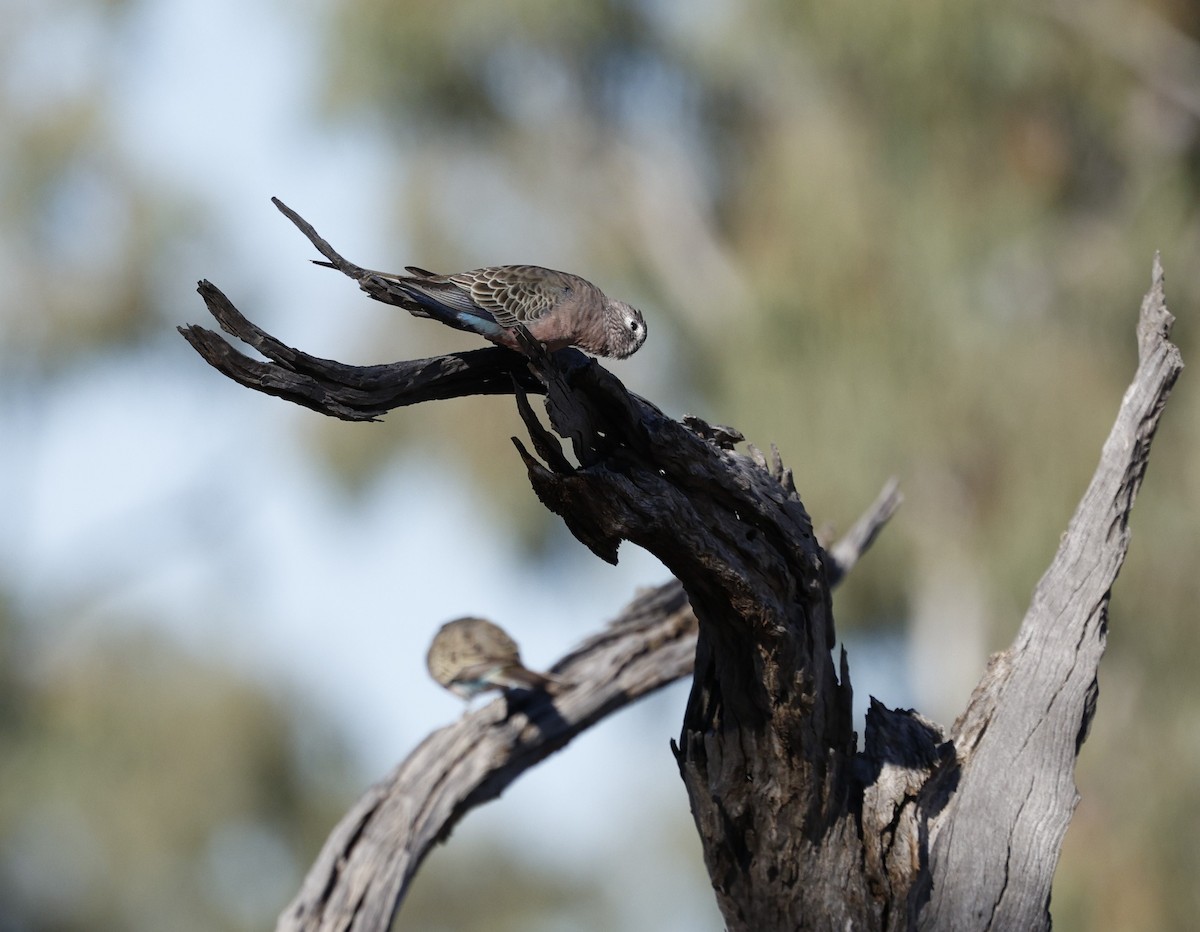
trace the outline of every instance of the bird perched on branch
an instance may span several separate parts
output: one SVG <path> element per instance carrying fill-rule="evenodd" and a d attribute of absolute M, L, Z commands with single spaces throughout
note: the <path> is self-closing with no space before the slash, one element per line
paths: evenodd
<path fill-rule="evenodd" d="M 506 690 L 510 689 L 541 690 L 551 689 L 561 683 L 557 678 L 529 670 L 521 662 L 517 645 L 504 630 L 492 622 L 476 617 L 465 617 L 444 624 L 435 636 L 427 654 L 427 666 L 432 678 L 442 686 L 469 701 L 476 695 L 487 690 Z"/>
<path fill-rule="evenodd" d="M 643 345 L 648 333 L 642 313 L 627 303 L 608 298 L 600 289 L 580 276 L 531 265 L 510 265 L 484 268 L 456 274 L 441 275 L 415 267 L 406 267 L 408 275 L 374 272 L 369 274 L 381 280 L 398 303 L 415 316 L 431 317 L 456 328 L 477 333 L 496 344 L 517 350 L 521 349 L 514 328 L 522 324 L 535 339 L 554 350 L 573 345 L 600 356 L 626 358 Z"/>

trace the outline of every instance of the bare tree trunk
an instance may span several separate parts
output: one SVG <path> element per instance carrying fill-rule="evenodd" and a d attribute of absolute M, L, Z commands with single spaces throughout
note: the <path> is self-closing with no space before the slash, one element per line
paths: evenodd
<path fill-rule="evenodd" d="M 1139 365 L 1133 382 L 1127 390 L 1093 476 L 1050 565 L 1040 581 L 1013 645 L 994 657 L 950 735 L 956 758 L 926 787 L 923 818 L 928 838 L 928 866 L 911 902 L 922 928 L 1048 928 L 1050 889 L 1065 832 L 1079 799 L 1073 777 L 1075 759 L 1088 733 L 1098 694 L 1097 669 L 1105 647 L 1109 594 L 1126 555 L 1130 537 L 1129 516 L 1148 463 L 1150 447 L 1164 405 L 1183 365 L 1177 348 L 1168 339 L 1173 318 L 1165 306 L 1162 268 L 1155 256 L 1151 290 L 1144 298 L 1137 328 Z"/>
<path fill-rule="evenodd" d="M 599 557 L 614 562 L 621 540 L 644 546 L 668 565 L 679 581 L 635 602 L 623 622 L 554 667 L 573 687 L 522 709 L 494 705 L 431 737 L 389 778 L 372 789 L 335 830 L 279 929 L 385 929 L 424 853 L 462 814 L 607 713 L 686 672 L 695 636 L 695 675 L 676 752 L 720 908 L 730 929 L 1048 929 L 1050 886 L 1065 830 L 1077 800 L 1072 768 L 1094 710 L 1108 594 L 1128 547 L 1128 519 L 1159 416 L 1180 369 L 1157 261 L 1138 327 L 1139 363 L 1097 470 L 1012 646 L 992 660 L 966 710 L 948 734 L 916 714 L 871 704 L 861 753 L 852 727 L 849 664 L 843 651 L 835 668 L 830 585 L 853 559 L 837 562 L 814 539 L 811 522 L 777 453 L 736 452 L 737 431 L 670 419 L 576 350 L 548 355 L 530 342 L 525 357 L 499 349 L 365 369 L 319 360 L 283 346 L 252 325 L 210 284 L 200 290 L 222 327 L 253 345 L 273 362 L 250 361 L 213 333 L 191 326 L 183 334 L 211 364 L 241 383 L 346 419 L 374 418 L 402 404 L 477 392 L 514 391 L 535 453 L 515 439 L 537 496 Z M 301 218 L 279 205 L 331 262 L 379 300 L 390 300 L 385 283 L 339 257 Z M 525 392 L 544 392 L 551 431 L 538 422 Z M 877 514 L 845 552 L 859 553 L 882 522 Z M 465 769 L 447 784 L 439 759 Z"/>

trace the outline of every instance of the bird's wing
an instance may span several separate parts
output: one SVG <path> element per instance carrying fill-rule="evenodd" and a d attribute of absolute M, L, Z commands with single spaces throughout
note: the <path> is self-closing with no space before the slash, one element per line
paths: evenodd
<path fill-rule="evenodd" d="M 504 669 L 505 663 L 490 659 L 474 663 L 460 665 L 453 677 L 454 682 L 467 683 L 477 682 L 482 683 L 493 683 L 498 687 L 504 685 L 494 679 L 499 672 Z"/>
<path fill-rule="evenodd" d="M 450 281 L 462 288 L 476 306 L 488 313 L 502 326 L 513 327 L 519 324 L 529 324 L 543 317 L 566 299 L 577 286 L 574 276 L 537 266 L 516 265 L 485 268 L 446 277 Z"/>
<path fill-rule="evenodd" d="M 468 291 L 458 284 L 447 280 L 443 275 L 435 278 L 425 279 L 414 277 L 394 277 L 397 287 L 413 301 L 419 316 L 435 316 L 447 323 L 444 314 L 467 316 L 479 320 L 497 322 L 492 311 L 479 305 Z"/>

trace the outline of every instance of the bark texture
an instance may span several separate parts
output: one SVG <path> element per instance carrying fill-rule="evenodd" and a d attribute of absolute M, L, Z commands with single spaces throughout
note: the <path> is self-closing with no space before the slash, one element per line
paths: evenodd
<path fill-rule="evenodd" d="M 1098 696 L 1097 670 L 1105 645 L 1109 594 L 1125 557 L 1130 539 L 1129 516 L 1146 470 L 1150 448 L 1163 408 L 1183 365 L 1177 348 L 1168 339 L 1173 320 L 1165 305 L 1161 264 L 1156 256 L 1151 289 L 1143 301 L 1137 329 L 1139 365 L 1102 452 L 1098 466 L 1051 563 L 1038 585 L 1013 646 L 995 657 L 950 734 L 956 757 L 931 788 L 928 822 L 929 869 L 912 902 L 926 928 L 1047 928 L 1051 884 L 1064 835 L 1078 801 L 1073 764 L 1087 735 Z"/>
<path fill-rule="evenodd" d="M 465 812 L 610 711 L 687 671 L 694 636 L 694 680 L 675 751 L 721 911 L 732 930 L 821 929 L 1048 929 L 1049 891 L 1063 836 L 1075 805 L 1074 763 L 1094 711 L 1108 595 L 1128 546 L 1128 520 L 1162 408 L 1180 369 L 1157 261 L 1138 327 L 1139 364 L 1095 473 L 1012 646 L 992 660 L 964 713 L 948 733 L 914 712 L 870 706 L 862 751 L 852 728 L 849 664 L 844 652 L 836 661 L 830 586 L 852 562 L 823 551 L 779 453 L 738 452 L 739 433 L 694 419 L 673 420 L 576 350 L 547 354 L 533 341 L 522 341 L 524 355 L 496 349 L 366 369 L 320 360 L 283 346 L 244 319 L 214 287 L 202 282 L 201 293 L 219 321 L 270 359 L 256 364 L 198 326 L 183 333 L 210 363 L 243 384 L 348 420 L 379 417 L 389 407 L 476 392 L 513 391 L 529 432 L 529 447 L 514 438 L 536 494 L 595 555 L 614 562 L 622 540 L 646 547 L 668 566 L 679 581 L 634 603 L 625 633 L 606 633 L 553 669 L 575 684 L 565 695 L 517 711 L 498 704 L 435 734 L 352 810 L 334 832 L 280 929 L 385 929 L 424 853 Z M 344 260 L 297 215 L 279 205 L 330 262 L 379 300 L 390 300 L 365 271 Z M 862 552 L 881 522 L 848 536 L 847 552 Z M 546 428 L 528 403 L 531 392 L 545 393 Z"/>
<path fill-rule="evenodd" d="M 681 588 L 674 581 L 638 597 L 611 626 L 558 662 L 550 671 L 567 685 L 556 694 L 510 694 L 431 734 L 405 761 L 367 792 L 342 819 L 325 844 L 295 900 L 280 917 L 277 930 L 387 930 L 415 874 L 432 845 L 444 839 L 465 812 L 498 796 L 513 780 L 608 714 L 685 675 L 690 670 L 695 638 L 695 620 Z M 517 707 L 514 696 L 523 696 L 529 701 Z"/>

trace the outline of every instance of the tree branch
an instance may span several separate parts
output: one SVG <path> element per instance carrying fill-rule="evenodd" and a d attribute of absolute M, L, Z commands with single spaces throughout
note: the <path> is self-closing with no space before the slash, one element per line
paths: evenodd
<path fill-rule="evenodd" d="M 951 733 L 956 756 L 934 784 L 941 801 L 924 814 L 930 845 L 929 885 L 914 890 L 914 904 L 929 896 L 920 921 L 925 928 L 980 928 L 979 916 L 987 916 L 989 928 L 1048 928 L 1050 888 L 1063 837 L 1079 798 L 1073 779 L 1074 761 L 1087 735 L 1098 694 L 1097 669 L 1105 647 L 1108 599 L 1129 546 L 1129 514 L 1145 473 L 1150 447 L 1163 409 L 1183 365 L 1178 350 L 1168 339 L 1173 319 L 1165 305 L 1162 267 L 1156 254 L 1150 291 L 1143 301 L 1137 329 L 1139 365 L 1102 452 L 1098 466 L 1048 570 L 1039 583 L 1013 646 L 995 656 Z"/>
<path fill-rule="evenodd" d="M 281 916 L 276 930 L 387 930 L 415 873 L 432 845 L 446 838 L 456 822 L 471 809 L 498 796 L 515 779 L 602 718 L 688 673 L 695 639 L 694 617 L 680 586 L 672 581 L 639 597 L 607 629 L 556 663 L 550 672 L 567 683 L 552 697 L 544 693 L 510 694 L 431 734 L 409 757 L 358 801 L 330 835 L 293 903 Z M 528 700 L 518 708 L 514 704 L 518 695 Z"/>
<path fill-rule="evenodd" d="M 333 829 L 294 900 L 278 919 L 277 932 L 315 932 L 388 929 L 403 901 L 416 872 L 433 845 L 446 839 L 454 825 L 472 809 L 496 797 L 518 777 L 597 722 L 692 672 L 698 624 L 680 584 L 673 580 L 640 595 L 599 634 L 586 641 L 550 668 L 566 685 L 552 694 L 523 694 L 519 707 L 512 693 L 433 733 L 384 779 L 370 788 Z M 856 524 L 880 528 L 895 511 L 896 496 L 881 495 Z M 875 537 L 851 533 L 838 545 L 852 567 Z"/>
<path fill-rule="evenodd" d="M 393 406 L 476 392 L 514 392 L 535 453 L 514 438 L 536 494 L 594 554 L 614 563 L 622 540 L 636 543 L 658 556 L 679 580 L 679 589 L 660 589 L 632 607 L 646 627 L 574 654 L 554 670 L 575 685 L 553 702 L 536 700 L 519 715 L 472 719 L 429 740 L 340 824 L 281 927 L 318 928 L 326 915 L 338 928 L 383 929 L 425 850 L 473 803 L 488 798 L 599 715 L 680 675 L 690 654 L 680 615 L 657 629 L 647 607 L 657 598 L 691 606 L 697 625 L 693 684 L 676 753 L 719 905 L 730 930 L 826 928 L 1049 928 L 1048 893 L 1063 834 L 1076 801 L 1072 766 L 1093 714 L 1108 595 L 1128 546 L 1128 518 L 1161 411 L 1181 367 L 1163 298 L 1158 259 L 1139 325 L 1139 366 L 1093 478 L 1012 647 L 994 658 L 950 736 L 915 713 L 871 704 L 861 754 L 852 728 L 849 665 L 844 650 L 834 668 L 835 638 L 829 590 L 873 537 L 871 521 L 856 530 L 858 543 L 823 552 L 778 451 L 738 453 L 739 433 L 694 419 L 674 421 L 577 350 L 549 354 L 527 339 L 520 354 L 498 349 L 365 369 L 320 360 L 281 345 L 240 316 L 216 289 L 202 283 L 201 293 L 221 325 L 267 355 L 268 364 L 248 360 L 199 327 L 182 331 L 207 360 L 241 383 L 339 417 L 372 418 Z M 382 280 L 340 258 L 313 230 L 280 205 L 331 262 L 370 291 Z M 463 771 L 437 785 L 423 785 L 443 755 Z M 472 790 L 462 774 L 482 760 L 496 764 Z M 528 393 L 545 393 L 546 428 L 528 403 Z M 398 849 L 396 832 L 412 832 L 412 845 Z"/>
<path fill-rule="evenodd" d="M 903 500 L 897 479 L 891 478 L 886 484 L 870 507 L 841 539 L 826 550 L 826 568 L 830 587 L 834 586 L 853 569 L 861 555 L 869 548 L 883 527 L 899 507 Z"/>
<path fill-rule="evenodd" d="M 177 328 L 184 337 L 209 364 L 242 386 L 282 398 L 327 415 L 350 421 L 375 420 L 394 408 L 428 401 L 483 394 L 505 394 L 514 391 L 514 382 L 527 392 L 538 393 L 544 391 L 520 355 L 497 346 L 429 358 L 371 366 L 354 366 L 315 357 L 283 344 L 243 316 L 220 290 L 207 281 L 201 281 L 196 288 L 222 329 L 253 347 L 270 361 L 256 360 L 239 351 L 215 332 L 196 325 Z"/>

